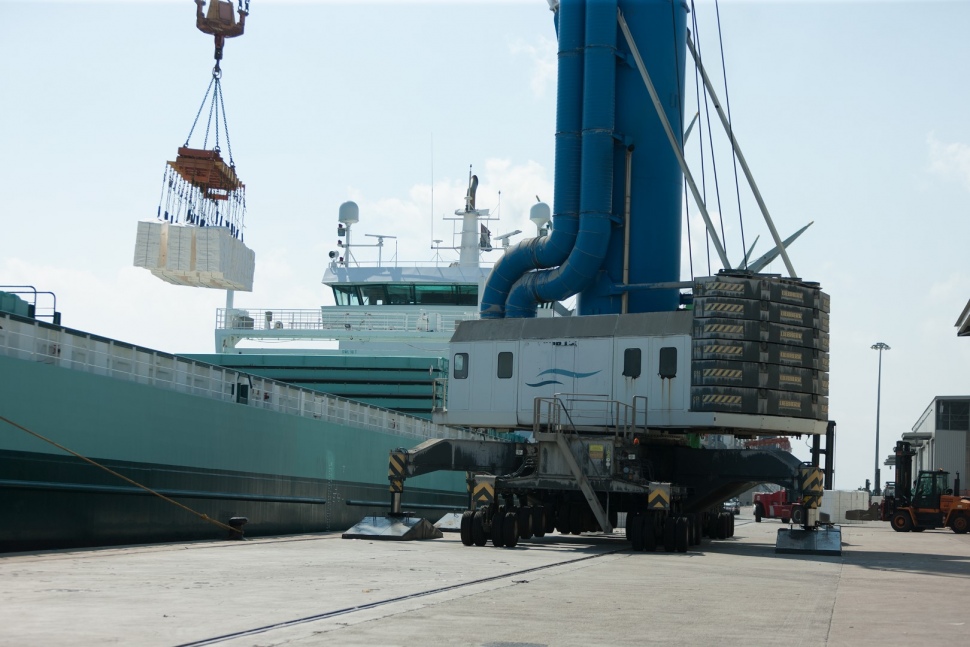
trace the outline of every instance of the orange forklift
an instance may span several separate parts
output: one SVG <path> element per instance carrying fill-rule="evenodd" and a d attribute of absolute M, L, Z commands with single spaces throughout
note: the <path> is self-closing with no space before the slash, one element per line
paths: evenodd
<path fill-rule="evenodd" d="M 916 453 L 909 442 L 899 441 L 895 445 L 896 467 L 895 493 L 885 496 L 882 505 L 882 520 L 890 522 L 896 532 L 919 532 L 929 529 L 948 527 L 958 534 L 966 533 L 970 527 L 970 498 L 959 496 L 959 473 L 952 490 L 949 486 L 949 473 L 941 470 L 937 471 L 920 470 L 913 488 L 912 459 Z"/>

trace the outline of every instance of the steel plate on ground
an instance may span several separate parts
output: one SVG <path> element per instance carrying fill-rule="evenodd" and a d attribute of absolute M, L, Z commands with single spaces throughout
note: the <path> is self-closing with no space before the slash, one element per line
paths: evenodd
<path fill-rule="evenodd" d="M 343 539 L 413 540 L 442 538 L 442 533 L 427 520 L 420 517 L 404 517 L 370 516 L 364 518 L 357 524 L 341 535 Z"/>
<path fill-rule="evenodd" d="M 810 554 L 836 556 L 842 555 L 841 544 L 841 528 L 837 526 L 823 526 L 815 530 L 806 530 L 802 528 L 779 528 L 777 534 L 775 552 L 783 554 Z"/>

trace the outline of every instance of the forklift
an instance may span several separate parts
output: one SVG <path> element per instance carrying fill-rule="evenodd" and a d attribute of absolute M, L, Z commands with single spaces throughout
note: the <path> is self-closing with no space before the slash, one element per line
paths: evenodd
<path fill-rule="evenodd" d="M 949 485 L 949 473 L 942 470 L 920 470 L 914 485 L 912 475 L 912 460 L 916 453 L 909 442 L 897 441 L 895 449 L 897 477 L 893 494 L 886 496 L 883 501 L 881 519 L 890 522 L 896 532 L 921 532 L 927 529 L 948 527 L 958 534 L 965 534 L 970 528 L 970 498 L 959 496 L 960 479 L 957 473 L 953 489 Z"/>

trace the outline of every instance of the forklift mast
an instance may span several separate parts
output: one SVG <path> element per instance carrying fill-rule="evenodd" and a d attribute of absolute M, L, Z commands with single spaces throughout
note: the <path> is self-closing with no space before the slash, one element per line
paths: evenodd
<path fill-rule="evenodd" d="M 895 500 L 898 505 L 908 505 L 912 499 L 913 475 L 913 457 L 917 454 L 912 448 L 911 443 L 904 441 L 897 441 L 895 448 L 895 466 L 896 470 L 895 489 Z"/>

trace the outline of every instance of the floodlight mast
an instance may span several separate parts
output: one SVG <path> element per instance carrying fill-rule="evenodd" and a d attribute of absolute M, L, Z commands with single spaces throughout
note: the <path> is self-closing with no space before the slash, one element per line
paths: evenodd
<path fill-rule="evenodd" d="M 877 380 L 877 404 L 876 427 L 875 450 L 874 478 L 872 494 L 877 495 L 881 495 L 879 460 L 880 413 L 881 403 L 881 374 L 882 352 L 892 350 L 888 344 L 881 342 L 872 345 L 871 349 L 879 351 L 878 375 Z"/>

